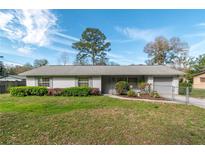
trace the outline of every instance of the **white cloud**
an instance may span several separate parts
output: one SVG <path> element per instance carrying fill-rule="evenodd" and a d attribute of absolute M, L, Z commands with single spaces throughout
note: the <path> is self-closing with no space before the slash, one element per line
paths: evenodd
<path fill-rule="evenodd" d="M 73 42 L 75 42 L 79 40 L 78 38 L 68 35 L 61 33 L 60 34 L 60 29 L 57 29 L 57 17 L 51 11 L 47 10 L 4 10 L 0 11 L 0 33 L 1 37 L 7 38 L 13 42 L 17 51 L 17 53 L 27 55 L 32 53 L 32 49 L 26 46 L 32 46 L 32 48 L 40 47 L 44 47 L 60 52 L 64 51 L 73 53 L 73 51 L 70 51 L 66 49 L 68 47 L 61 48 L 63 47 L 58 47 L 53 44 L 59 44 L 69 46 L 71 46 Z"/>
<path fill-rule="evenodd" d="M 73 37 L 74 36 L 66 35 L 58 32 L 54 32 L 56 33 L 52 33 L 54 34 L 61 37 L 65 38 L 73 42 L 78 41 L 79 41 L 79 38 Z"/>
<path fill-rule="evenodd" d="M 74 54 L 78 53 L 72 50 L 69 50 L 65 48 L 54 46 L 50 46 L 46 48 L 49 48 L 47 49 L 54 50 L 60 52 L 64 52 L 72 54 Z"/>
<path fill-rule="evenodd" d="M 0 28 L 2 29 L 3 28 L 4 29 L 7 24 L 13 19 L 13 15 L 12 14 L 4 13 L 0 12 L 0 20 L 1 18 L 0 23 Z"/>
<path fill-rule="evenodd" d="M 23 66 L 23 64 L 18 63 L 14 62 L 4 61 L 4 65 L 9 66 Z"/>
<path fill-rule="evenodd" d="M 156 37 L 162 35 L 166 35 L 167 31 L 166 29 L 141 29 L 137 28 L 125 27 L 121 28 L 123 27 L 115 27 L 116 31 L 120 32 L 121 33 L 127 37 L 134 40 L 142 40 L 148 42 L 146 41 L 150 41 L 152 40 Z"/>
<path fill-rule="evenodd" d="M 26 47 L 20 47 L 22 48 L 18 48 L 17 51 L 22 54 L 29 55 L 32 53 L 32 48 Z"/>
<path fill-rule="evenodd" d="M 203 23 L 196 24 L 196 26 L 205 26 L 205 22 L 201 22 Z"/>
<path fill-rule="evenodd" d="M 4 20 L 0 24 L 0 28 L 8 39 L 13 40 L 27 44 L 30 44 L 40 46 L 45 46 L 49 44 L 49 33 L 55 29 L 57 18 L 50 11 L 46 10 L 13 10 L 5 12 L 0 12 L 0 21 Z"/>
<path fill-rule="evenodd" d="M 190 56 L 195 56 L 195 57 L 201 54 L 204 54 L 205 52 L 205 39 L 203 40 L 191 45 L 190 48 Z"/>
<path fill-rule="evenodd" d="M 54 43 L 62 44 L 63 45 L 68 46 L 72 46 L 73 41 L 72 41 L 62 38 L 51 37 L 50 40 Z"/>
<path fill-rule="evenodd" d="M 146 59 L 143 57 L 133 57 L 133 54 L 131 56 L 131 57 L 127 55 L 126 58 L 124 55 L 112 53 L 108 53 L 108 56 L 110 60 L 123 65 L 136 64 L 144 64 L 144 63 Z M 123 52 L 126 53 L 130 51 L 125 51 L 127 52 Z M 130 52 L 132 53 L 133 53 L 134 52 Z"/>

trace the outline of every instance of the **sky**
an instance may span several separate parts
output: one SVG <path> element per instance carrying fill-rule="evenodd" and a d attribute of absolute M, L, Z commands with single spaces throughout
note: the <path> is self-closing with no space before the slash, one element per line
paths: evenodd
<path fill-rule="evenodd" d="M 87 27 L 100 29 L 106 36 L 107 40 L 111 42 L 111 50 L 108 54 L 109 60 L 123 65 L 136 64 L 144 64 L 148 56 L 143 51 L 144 46 L 158 36 L 164 36 L 168 38 L 175 37 L 180 37 L 181 39 L 189 44 L 189 56 L 195 57 L 205 53 L 205 10 L 0 10 L 0 56 L 4 56 L 3 61 L 8 64 L 18 64 L 22 65 L 28 62 L 32 64 L 35 59 L 47 59 L 51 65 L 59 64 L 59 58 L 63 52 L 67 52 L 69 58 L 68 63 L 72 64 L 75 58 L 77 51 L 71 48 L 72 44 L 80 39 L 82 33 Z"/>

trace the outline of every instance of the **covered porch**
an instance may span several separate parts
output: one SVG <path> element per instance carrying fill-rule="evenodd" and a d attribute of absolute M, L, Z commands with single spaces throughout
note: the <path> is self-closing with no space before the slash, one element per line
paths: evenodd
<path fill-rule="evenodd" d="M 152 78 L 148 76 L 141 75 L 135 76 L 131 75 L 133 76 L 129 76 L 125 75 L 127 76 L 102 76 L 102 93 L 107 94 L 116 94 L 115 85 L 118 81 L 127 81 L 130 87 L 132 87 L 133 90 L 137 90 L 140 88 L 137 85 L 137 83 L 142 82 L 143 80 L 143 82 L 152 84 L 153 82 L 153 78 Z"/>

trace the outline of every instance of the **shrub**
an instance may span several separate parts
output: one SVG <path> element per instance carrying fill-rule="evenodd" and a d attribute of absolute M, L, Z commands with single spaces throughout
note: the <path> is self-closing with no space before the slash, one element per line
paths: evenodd
<path fill-rule="evenodd" d="M 139 82 L 137 85 L 139 89 L 144 90 L 146 86 L 146 83 L 144 82 Z"/>
<path fill-rule="evenodd" d="M 130 89 L 127 93 L 127 96 L 131 97 L 136 96 L 136 95 L 135 91 L 131 90 Z"/>
<path fill-rule="evenodd" d="M 151 88 L 151 84 L 147 83 L 143 81 L 142 81 L 138 83 L 137 82 L 137 87 L 142 91 L 146 92 L 150 92 Z"/>
<path fill-rule="evenodd" d="M 20 86 L 18 87 L 11 87 L 9 90 L 11 95 L 14 96 L 29 96 L 33 95 L 38 96 L 42 96 L 47 95 L 48 91 L 49 90 L 45 87 L 40 87 L 32 86 L 34 87 L 30 86 Z"/>
<path fill-rule="evenodd" d="M 48 95 L 51 96 L 61 96 L 63 91 L 63 89 L 61 88 L 52 88 L 48 89 Z"/>
<path fill-rule="evenodd" d="M 88 96 L 90 93 L 91 88 L 87 87 L 73 87 L 69 88 L 65 88 L 62 93 L 63 96 Z"/>
<path fill-rule="evenodd" d="M 129 89 L 129 86 L 127 82 L 125 81 L 120 81 L 115 84 L 115 88 L 117 92 L 117 93 L 121 95 L 122 94 L 126 94 Z"/>
<path fill-rule="evenodd" d="M 160 96 L 158 92 L 156 91 L 154 91 L 150 93 L 150 96 L 156 98 L 160 98 Z"/>
<path fill-rule="evenodd" d="M 90 90 L 90 94 L 93 95 L 100 95 L 100 91 L 99 88 L 91 88 Z"/>

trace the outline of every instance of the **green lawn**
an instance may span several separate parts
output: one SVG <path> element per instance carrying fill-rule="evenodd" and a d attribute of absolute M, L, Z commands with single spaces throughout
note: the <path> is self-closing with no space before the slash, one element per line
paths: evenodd
<path fill-rule="evenodd" d="M 191 106 L 171 104 L 148 103 L 136 101 L 128 101 L 115 99 L 103 96 L 81 97 L 53 97 L 49 96 L 37 97 L 12 97 L 8 95 L 0 95 L 0 144 L 205 144 L 205 110 L 197 107 Z"/>
<path fill-rule="evenodd" d="M 192 97 L 200 98 L 204 98 L 205 100 L 205 89 L 192 89 L 191 96 Z"/>

